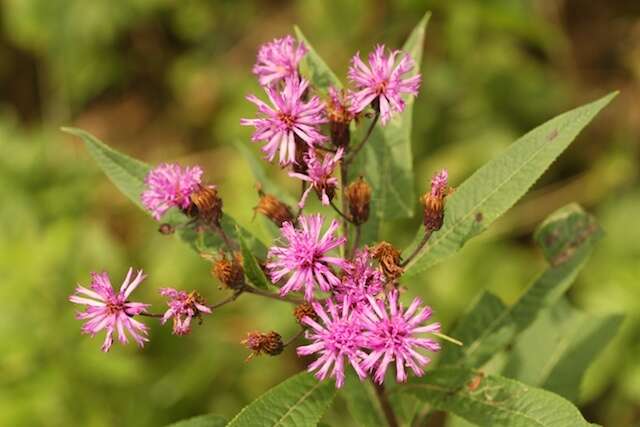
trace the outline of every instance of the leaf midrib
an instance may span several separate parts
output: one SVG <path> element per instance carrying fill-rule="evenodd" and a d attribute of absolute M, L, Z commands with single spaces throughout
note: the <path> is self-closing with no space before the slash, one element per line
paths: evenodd
<path fill-rule="evenodd" d="M 287 418 L 292 411 L 314 391 L 320 386 L 323 384 L 320 382 L 316 382 L 310 389 L 297 400 L 277 422 L 277 423 L 272 426 L 275 427 L 279 425 L 280 425 L 283 420 Z"/>

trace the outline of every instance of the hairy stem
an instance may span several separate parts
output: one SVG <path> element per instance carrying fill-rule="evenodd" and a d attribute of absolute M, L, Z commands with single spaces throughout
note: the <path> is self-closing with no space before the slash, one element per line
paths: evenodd
<path fill-rule="evenodd" d="M 404 260 L 400 263 L 400 267 L 404 267 L 414 258 L 420 253 L 427 243 L 430 238 L 432 234 L 432 231 L 427 231 L 423 237 L 421 241 L 411 254 Z"/>
<path fill-rule="evenodd" d="M 355 157 L 358 153 L 364 146 L 368 140 L 372 133 L 375 126 L 376 125 L 380 115 L 380 111 L 376 111 L 375 115 L 371 122 L 366 134 L 362 140 L 350 153 L 348 157 L 345 162 L 348 163 L 352 162 Z"/>
<path fill-rule="evenodd" d="M 385 391 L 384 385 L 373 382 L 377 397 L 383 411 L 389 427 L 399 427 L 399 423 Z"/>

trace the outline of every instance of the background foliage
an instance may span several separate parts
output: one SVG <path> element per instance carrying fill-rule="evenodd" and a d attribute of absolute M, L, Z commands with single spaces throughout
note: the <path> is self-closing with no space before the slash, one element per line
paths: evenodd
<path fill-rule="evenodd" d="M 1 4 L 0 63 L 0 406 L 0 426 L 157 425 L 211 411 L 230 419 L 247 403 L 304 366 L 291 352 L 282 359 L 257 358 L 246 365 L 238 337 L 253 329 L 275 329 L 287 336 L 295 332 L 288 304 L 267 304 L 246 296 L 216 314 L 188 337 L 177 337 L 154 327 L 150 344 L 142 353 L 132 346 L 101 354 L 97 342 L 81 336 L 67 297 L 76 282 L 87 282 L 90 269 L 104 269 L 119 277 L 130 264 L 147 269 L 151 280 L 139 290 L 144 298 L 159 303 L 158 286 L 197 287 L 212 301 L 222 296 L 204 261 L 178 241 L 158 235 L 152 222 L 107 182 L 77 140 L 58 131 L 63 124 L 86 128 L 116 148 L 153 164 L 166 159 L 203 163 L 211 180 L 220 184 L 226 208 L 242 225 L 267 233 L 261 221 L 252 222 L 255 195 L 248 163 L 233 142 L 247 143 L 250 130 L 238 126 L 238 119 L 254 111 L 242 96 L 258 89 L 250 70 L 259 43 L 291 31 L 295 22 L 333 69 L 343 75 L 353 51 L 368 52 L 376 41 L 399 46 L 426 9 L 432 10 L 424 56 L 424 85 L 414 105 L 413 151 L 416 188 L 423 189 L 434 170 L 447 165 L 455 186 L 518 136 L 559 113 L 619 88 L 621 94 L 585 131 L 520 204 L 459 253 L 406 283 L 410 292 L 424 296 L 446 328 L 486 289 L 511 305 L 546 264 L 532 237 L 534 227 L 553 211 L 571 201 L 578 201 L 596 216 L 605 233 L 567 298 L 582 311 L 561 322 L 568 334 L 577 334 L 576 325 L 591 325 L 605 313 L 625 312 L 621 332 L 589 371 L 578 400 L 588 420 L 608 425 L 630 425 L 640 420 L 640 245 L 638 172 L 640 121 L 640 7 L 633 1 L 522 0 L 458 1 L 285 1 L 122 0 L 116 8 L 110 0 L 6 0 Z M 382 231 L 398 245 L 408 245 L 420 220 L 385 223 Z M 345 426 L 346 405 L 339 401 L 323 421 Z M 527 333 L 557 324 L 557 320 L 542 318 Z M 430 418 L 432 425 L 443 425 L 442 415 Z M 278 175 L 271 176 L 286 186 L 290 182 Z M 532 351 L 515 343 L 518 352 Z"/>

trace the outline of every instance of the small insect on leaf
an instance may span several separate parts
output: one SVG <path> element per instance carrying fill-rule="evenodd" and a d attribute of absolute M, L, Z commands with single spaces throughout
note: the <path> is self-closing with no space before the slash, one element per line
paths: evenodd
<path fill-rule="evenodd" d="M 551 131 L 547 137 L 547 140 L 550 141 L 554 140 L 558 135 L 558 130 L 556 129 L 555 128 L 552 132 Z"/>
<path fill-rule="evenodd" d="M 472 392 L 476 391 L 479 387 L 484 377 L 485 376 L 483 372 L 478 372 L 469 382 L 467 385 L 467 389 L 471 392 Z"/>

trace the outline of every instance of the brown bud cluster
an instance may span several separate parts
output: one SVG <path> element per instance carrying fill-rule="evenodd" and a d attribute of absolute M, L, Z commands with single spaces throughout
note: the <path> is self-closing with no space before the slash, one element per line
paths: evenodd
<path fill-rule="evenodd" d="M 191 203 L 186 213 L 193 218 L 197 218 L 207 224 L 211 225 L 220 226 L 219 222 L 222 216 L 222 210 L 223 204 L 222 199 L 218 196 L 218 192 L 215 186 L 201 186 L 190 195 Z"/>
<path fill-rule="evenodd" d="M 247 358 L 247 362 L 254 357 L 263 354 L 263 353 L 272 356 L 280 355 L 285 347 L 282 341 L 281 335 L 274 331 L 272 331 L 267 333 L 253 332 L 247 334 L 247 338 L 240 342 L 252 351 Z"/>
<path fill-rule="evenodd" d="M 245 285 L 244 276 L 244 272 L 242 264 L 242 258 L 239 253 L 235 253 L 232 260 L 228 260 L 226 256 L 222 254 L 220 259 L 214 262 L 212 268 L 212 273 L 226 288 L 233 289 L 240 289 Z"/>
<path fill-rule="evenodd" d="M 282 202 L 273 195 L 262 193 L 264 192 L 259 191 L 260 197 L 258 204 L 254 209 L 254 211 L 264 215 L 276 225 L 280 228 L 286 222 L 293 222 L 294 217 L 289 206 Z"/>
<path fill-rule="evenodd" d="M 305 302 L 295 307 L 293 313 L 296 320 L 300 325 L 304 325 L 302 321 L 306 316 L 312 319 L 317 320 L 318 316 L 310 303 Z"/>
<path fill-rule="evenodd" d="M 371 196 L 371 188 L 362 176 L 357 180 L 348 185 L 345 190 L 345 197 L 347 198 L 349 205 L 349 209 L 353 222 L 358 225 L 365 223 L 369 217 L 369 212 Z"/>
<path fill-rule="evenodd" d="M 346 100 L 346 95 L 345 91 L 337 91 L 332 89 L 330 92 L 330 97 L 326 104 L 326 113 L 329 120 L 330 133 L 332 142 L 337 146 L 347 147 L 350 141 L 350 131 L 349 124 L 355 117 L 355 115 L 349 111 Z"/>
<path fill-rule="evenodd" d="M 383 273 L 387 279 L 387 281 L 392 283 L 396 280 L 403 274 L 404 270 L 400 265 L 401 261 L 401 254 L 395 247 L 386 241 L 382 241 L 374 246 L 370 250 L 371 255 L 374 259 L 378 260 Z"/>
<path fill-rule="evenodd" d="M 444 219 L 444 209 L 446 197 L 453 192 L 452 188 L 448 186 L 448 174 L 446 170 L 442 170 L 433 177 L 431 183 L 431 189 L 422 196 L 420 200 L 424 208 L 424 213 L 423 222 L 427 233 L 439 230 L 442 226 Z"/>

